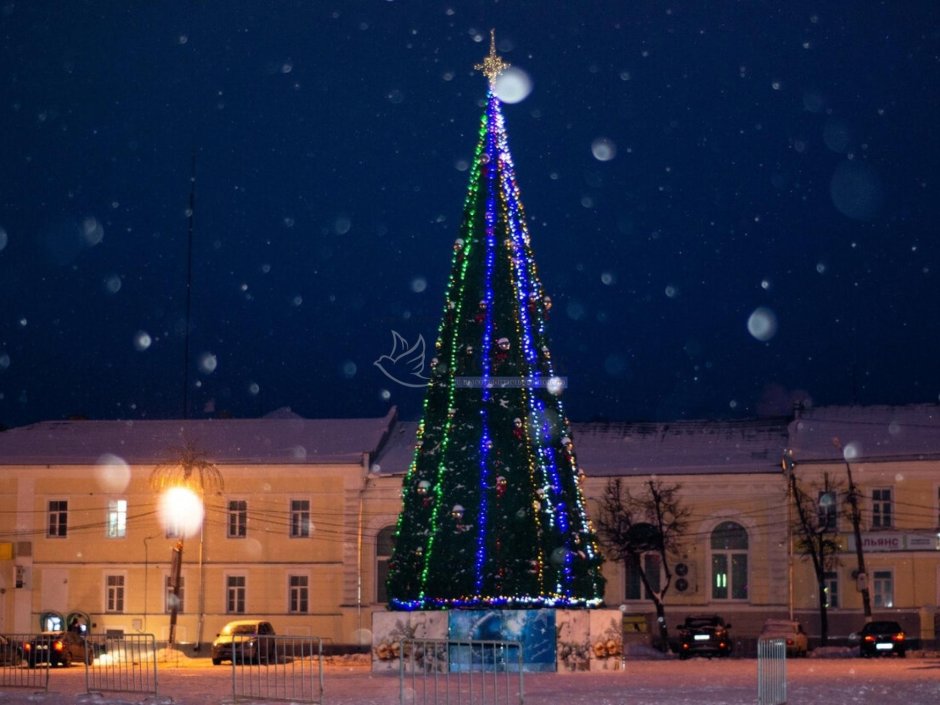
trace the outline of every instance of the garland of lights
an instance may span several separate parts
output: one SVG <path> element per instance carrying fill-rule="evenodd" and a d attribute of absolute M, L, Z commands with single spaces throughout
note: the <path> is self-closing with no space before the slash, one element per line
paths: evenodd
<path fill-rule="evenodd" d="M 503 65 L 492 48 L 485 67 L 491 83 L 474 157 L 459 238 L 455 243 L 442 318 L 413 456 L 402 485 L 404 508 L 398 519 L 396 548 L 389 566 L 390 608 L 406 610 L 478 607 L 595 607 L 602 603 L 603 581 L 598 568 L 601 560 L 580 485 L 583 476 L 574 454 L 569 423 L 558 394 L 541 392 L 555 379 L 544 326 L 551 300 L 544 296 L 534 260 L 500 104 L 493 91 L 493 79 Z M 531 521 L 533 535 L 529 564 L 534 583 L 528 582 L 518 565 L 508 568 L 520 594 L 501 594 L 503 567 L 488 573 L 487 566 L 503 566 L 507 558 L 499 533 L 506 521 L 505 506 L 502 523 L 491 521 L 491 497 L 498 509 L 507 487 L 492 427 L 491 409 L 507 408 L 514 392 L 494 396 L 494 342 L 499 304 L 509 307 L 501 312 L 510 322 L 522 355 L 516 355 L 519 418 L 515 419 L 521 448 L 511 451 L 529 486 L 516 488 L 515 500 L 527 493 L 532 502 L 518 510 Z M 472 527 L 472 575 L 463 577 L 446 574 L 446 567 L 463 566 L 462 559 L 447 552 L 466 539 L 448 539 L 447 531 L 469 538 Z M 459 409 L 457 403 L 460 374 L 479 374 L 479 407 Z M 467 327 L 470 299 L 476 292 L 480 309 L 475 314 L 480 328 Z M 506 272 L 501 294 L 496 297 L 497 277 Z M 512 546 L 517 564 L 527 547 Z M 446 586 L 464 584 L 457 595 Z M 548 412 L 559 419 L 554 430 Z M 588 579 L 587 584 L 576 575 L 576 568 Z M 505 240 L 498 239 L 501 226 L 505 229 Z M 468 391 L 462 402 L 476 397 Z"/>

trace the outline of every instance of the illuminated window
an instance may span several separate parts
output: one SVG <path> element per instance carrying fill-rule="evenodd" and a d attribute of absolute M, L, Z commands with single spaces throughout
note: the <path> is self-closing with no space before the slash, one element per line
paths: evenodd
<path fill-rule="evenodd" d="M 892 493 L 890 488 L 873 489 L 872 496 L 872 528 L 889 528 L 893 526 L 892 513 Z"/>
<path fill-rule="evenodd" d="M 739 524 L 729 521 L 721 524 L 715 528 L 711 535 L 712 599 L 720 599 L 746 600 L 748 596 L 748 538 L 746 530 Z"/>
<path fill-rule="evenodd" d="M 884 571 L 875 571 L 873 575 L 873 591 L 874 607 L 885 608 L 890 608 L 894 607 L 893 596 L 893 573 L 889 570 Z"/>
<path fill-rule="evenodd" d="M 110 500 L 108 505 L 107 526 L 107 538 L 126 538 L 127 510 L 127 501 L 122 499 L 120 500 Z"/>
<path fill-rule="evenodd" d="M 289 611 L 292 613 L 307 613 L 309 610 L 309 578 L 305 575 L 291 575 L 289 578 Z"/>
<path fill-rule="evenodd" d="M 68 502 L 63 500 L 48 501 L 48 510 L 47 537 L 56 538 L 67 537 L 68 517 Z"/>
<path fill-rule="evenodd" d="M 821 529 L 835 530 L 837 527 L 837 493 L 834 491 L 820 491 L 818 497 L 818 527 Z"/>
<path fill-rule="evenodd" d="M 106 578 L 106 612 L 113 613 L 122 613 L 124 609 L 125 585 L 125 579 L 123 575 L 108 575 Z"/>
<path fill-rule="evenodd" d="M 309 500 L 291 500 L 290 519 L 290 535 L 292 538 L 307 537 L 311 536 L 310 508 L 310 504 Z"/>
<path fill-rule="evenodd" d="M 243 500 L 233 500 L 228 502 L 228 513 L 227 534 L 228 538 L 245 538 L 247 534 L 247 501 Z"/>

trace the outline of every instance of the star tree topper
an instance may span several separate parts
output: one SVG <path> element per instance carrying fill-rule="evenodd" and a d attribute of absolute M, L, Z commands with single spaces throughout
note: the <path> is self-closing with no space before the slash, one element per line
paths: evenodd
<path fill-rule="evenodd" d="M 495 40 L 495 29 L 491 29 L 490 51 L 481 64 L 475 65 L 474 69 L 480 71 L 488 78 L 491 89 L 495 84 L 496 78 L 512 65 L 506 62 L 496 53 Z"/>

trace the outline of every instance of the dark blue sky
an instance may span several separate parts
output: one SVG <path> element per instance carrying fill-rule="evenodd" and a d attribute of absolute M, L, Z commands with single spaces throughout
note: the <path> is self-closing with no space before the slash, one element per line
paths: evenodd
<path fill-rule="evenodd" d="M 500 54 L 532 80 L 528 96 L 503 108 L 541 277 L 555 304 L 549 326 L 556 369 L 568 377 L 565 405 L 572 420 L 743 417 L 786 412 L 795 397 L 806 396 L 816 404 L 937 402 L 940 389 L 938 136 L 940 132 L 940 27 L 936 2 L 478 2 L 247 2 L 3 1 L 0 7 L 2 101 L 0 105 L 0 424 L 10 426 L 77 415 L 99 418 L 180 418 L 188 366 L 190 416 L 256 416 L 285 405 L 308 417 L 380 415 L 396 403 L 407 418 L 419 414 L 423 391 L 394 384 L 372 363 L 392 346 L 392 331 L 433 345 L 487 83 L 472 67 L 487 53 L 488 29 L 495 26 Z M 184 360 L 187 213 L 193 152 L 196 160 L 190 359 Z"/>

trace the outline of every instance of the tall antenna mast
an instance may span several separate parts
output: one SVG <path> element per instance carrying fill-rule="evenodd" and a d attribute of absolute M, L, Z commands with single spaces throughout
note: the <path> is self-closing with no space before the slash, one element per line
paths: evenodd
<path fill-rule="evenodd" d="M 191 312 L 192 292 L 193 239 L 194 227 L 195 194 L 196 176 L 196 152 L 194 148 L 192 155 L 191 166 L 191 187 L 187 212 L 188 218 L 187 245 L 186 297 L 184 343 L 182 414 L 184 420 L 189 418 L 189 381 L 190 359 Z"/>

